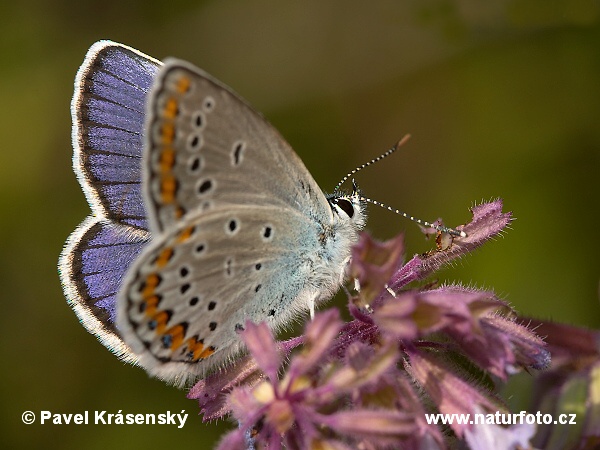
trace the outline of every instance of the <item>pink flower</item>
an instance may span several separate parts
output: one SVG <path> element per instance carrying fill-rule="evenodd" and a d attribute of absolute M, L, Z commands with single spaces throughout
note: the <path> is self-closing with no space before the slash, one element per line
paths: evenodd
<path fill-rule="evenodd" d="M 310 448 L 336 443 L 340 448 L 349 445 L 353 448 L 364 440 L 377 448 L 384 447 L 409 436 L 416 428 L 411 414 L 395 409 L 348 408 L 352 399 L 361 389 L 376 385 L 384 374 L 395 369 L 398 355 L 394 345 L 386 345 L 377 350 L 357 342 L 347 347 L 345 364 L 330 357 L 330 349 L 338 337 L 342 324 L 337 310 L 333 309 L 316 315 L 313 321 L 306 326 L 304 349 L 292 359 L 287 370 L 279 375 L 282 359 L 269 328 L 264 324 L 247 323 L 242 338 L 264 374 L 264 379 L 252 387 L 244 386 L 233 389 L 228 397 L 228 406 L 241 426 L 223 439 L 220 448 L 248 448 L 244 436 L 251 435 L 255 445 L 271 448 Z"/>
<path fill-rule="evenodd" d="M 510 213 L 502 213 L 502 204 L 499 200 L 473 208 L 473 221 L 457 229 L 467 232 L 467 237 L 454 237 L 439 232 L 436 249 L 402 264 L 404 249 L 402 236 L 381 244 L 364 232 L 353 251 L 350 273 L 361 289 L 349 299 L 348 307 L 354 319 L 344 324 L 335 308 L 320 313 L 307 325 L 303 336 L 285 342 L 276 342 L 266 324 L 247 323 L 241 336 L 249 352 L 229 370 L 210 376 L 192 388 L 188 397 L 198 399 L 206 421 L 232 414 L 240 426 L 223 438 L 220 448 L 312 448 L 433 448 L 444 449 L 453 440 L 467 438 L 473 443 L 485 439 L 469 425 L 453 424 L 451 435 L 425 420 L 425 413 L 439 412 L 448 414 L 506 410 L 493 388 L 492 376 L 503 381 L 520 368 L 541 369 L 549 365 L 550 357 L 544 342 L 529 328 L 517 322 L 514 311 L 491 291 L 452 285 L 426 284 L 426 278 L 456 258 L 464 256 L 501 232 L 511 221 Z"/>

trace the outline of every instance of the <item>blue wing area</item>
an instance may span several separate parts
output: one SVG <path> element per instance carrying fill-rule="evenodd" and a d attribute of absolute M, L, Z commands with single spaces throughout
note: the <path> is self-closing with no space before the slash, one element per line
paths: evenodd
<path fill-rule="evenodd" d="M 161 63 L 131 48 L 107 41 L 101 41 L 91 47 L 77 75 L 75 82 L 75 92 L 72 103 L 73 135 L 74 155 L 73 159 L 75 172 L 95 214 L 113 221 L 146 230 L 147 222 L 141 186 L 141 160 L 142 154 L 146 97 Z"/>
<path fill-rule="evenodd" d="M 58 262 L 62 286 L 68 301 L 83 325 L 107 347 L 124 360 L 136 362 L 138 358 L 123 341 L 115 325 L 117 296 L 128 269 L 150 239 L 142 191 L 142 157 L 146 99 L 156 73 L 161 63 L 131 48 L 108 41 L 100 41 L 91 47 L 75 78 L 75 91 L 71 107 L 73 125 L 74 169 L 93 212 L 69 237 Z"/>
<path fill-rule="evenodd" d="M 78 316 L 82 324 L 106 346 L 119 356 L 130 361 L 135 361 L 135 356 L 123 342 L 115 326 L 116 306 L 117 295 L 126 272 L 150 239 L 150 233 L 133 227 L 88 217 L 70 236 L 60 257 L 59 270 L 64 291 L 69 303 Z"/>

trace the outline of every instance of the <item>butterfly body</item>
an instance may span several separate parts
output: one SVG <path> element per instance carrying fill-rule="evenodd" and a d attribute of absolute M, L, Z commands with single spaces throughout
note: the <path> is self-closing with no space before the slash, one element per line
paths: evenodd
<path fill-rule="evenodd" d="M 58 263 L 65 294 L 85 327 L 122 358 L 140 365 L 150 373 L 180 385 L 232 360 L 242 349 L 237 335 L 247 321 L 265 321 L 275 330 L 333 295 L 343 282 L 351 248 L 365 222 L 364 204 L 357 192 L 325 196 L 295 152 L 276 130 L 239 96 L 206 73 L 185 62 L 171 59 L 162 63 L 128 47 L 105 40 L 93 45 L 76 77 L 73 116 L 74 168 L 94 213 L 69 238 Z"/>

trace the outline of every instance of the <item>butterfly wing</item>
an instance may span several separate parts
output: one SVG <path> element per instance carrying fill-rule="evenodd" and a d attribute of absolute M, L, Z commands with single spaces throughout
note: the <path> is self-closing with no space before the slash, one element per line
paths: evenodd
<path fill-rule="evenodd" d="M 97 337 L 105 346 L 119 357 L 130 362 L 136 362 L 137 358 L 123 341 L 115 326 L 117 294 L 130 264 L 135 260 L 149 240 L 149 234 L 142 230 L 117 224 L 107 220 L 100 220 L 90 216 L 71 234 L 61 255 L 59 266 L 61 281 L 66 298 L 86 329 Z"/>
<path fill-rule="evenodd" d="M 315 263 L 319 241 L 333 221 L 331 209 L 324 195 L 298 156 L 270 124 L 234 92 L 201 70 L 184 61 L 167 60 L 156 77 L 148 102 L 147 131 L 143 162 L 143 186 L 153 242 L 132 268 L 119 298 L 118 324 L 127 341 L 141 356 L 141 365 L 157 376 L 177 382 L 199 375 L 234 356 L 240 346 L 236 331 L 248 320 L 266 320 L 276 327 L 300 311 L 305 311 L 323 291 L 323 284 L 314 278 L 310 265 Z M 261 237 L 260 232 L 274 235 Z M 308 245 L 304 252 L 301 243 Z"/>
<path fill-rule="evenodd" d="M 235 332 L 247 319 L 268 321 L 276 327 L 323 295 L 323 285 L 338 284 L 341 261 L 327 267 L 331 273 L 323 273 L 311 266 L 323 263 L 316 256 L 319 244 L 334 236 L 330 227 L 334 219 L 328 202 L 302 162 L 272 126 L 228 88 L 190 64 L 173 60 L 161 68 L 161 63 L 127 47 L 106 41 L 93 45 L 78 74 L 72 108 L 75 170 L 94 213 L 69 238 L 59 264 L 65 295 L 87 329 L 98 336 L 104 344 L 126 359 L 138 362 L 151 373 L 176 382 L 201 374 L 234 356 L 240 344 Z M 200 255 L 203 245 L 210 249 L 204 261 Z M 117 327 L 113 326 L 116 291 Z"/>
<path fill-rule="evenodd" d="M 146 213 L 143 203 L 141 169 L 146 98 L 154 77 L 161 63 L 131 48 L 108 41 L 100 41 L 91 47 L 75 79 L 75 91 L 71 106 L 73 125 L 74 169 L 93 212 L 69 237 L 59 260 L 59 270 L 65 295 L 84 326 L 117 355 L 129 360 L 136 360 L 134 356 L 122 341 L 114 325 L 116 304 L 116 293 L 129 266 L 150 238 L 147 228 Z"/>
<path fill-rule="evenodd" d="M 189 378 L 204 375 L 208 370 L 233 358 L 241 347 L 237 333 L 248 319 L 266 320 L 274 329 L 287 322 L 300 311 L 307 312 L 308 304 L 321 295 L 324 283 L 318 276 L 330 277 L 319 268 L 321 256 L 315 250 L 323 231 L 318 223 L 288 207 L 247 205 L 234 207 L 217 207 L 186 219 L 154 239 L 135 262 L 127 276 L 119 301 L 118 325 L 126 341 L 141 356 L 140 365 L 159 377 L 182 384 Z"/>
<path fill-rule="evenodd" d="M 91 47 L 76 77 L 75 92 L 72 103 L 74 163 L 74 169 L 94 213 L 110 220 L 147 230 L 146 215 L 143 205 L 141 182 L 142 155 L 146 98 L 161 63 L 131 48 L 107 41 L 101 41 Z"/>
<path fill-rule="evenodd" d="M 236 94 L 206 73 L 183 61 L 167 60 L 158 75 L 151 93 L 149 105 L 147 142 L 145 157 L 144 185 L 152 232 L 164 230 L 187 214 L 227 204 L 275 205 L 313 213 L 319 221 L 331 221 L 331 211 L 324 195 L 300 159 L 274 128 L 258 113 Z"/>

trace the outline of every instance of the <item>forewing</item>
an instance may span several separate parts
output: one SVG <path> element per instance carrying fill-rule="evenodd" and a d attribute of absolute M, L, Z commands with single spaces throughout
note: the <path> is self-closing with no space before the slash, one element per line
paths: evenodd
<path fill-rule="evenodd" d="M 287 207 L 314 214 L 319 221 L 331 220 L 331 211 L 323 194 L 300 159 L 274 128 L 258 113 L 231 90 L 204 72 L 182 61 L 168 59 L 156 78 L 148 106 L 148 128 L 144 175 L 147 206 L 151 212 L 151 228 L 153 232 L 165 229 L 189 213 L 194 214 L 227 204 L 249 204 Z"/>
<path fill-rule="evenodd" d="M 75 171 L 94 213 L 114 221 L 147 230 L 147 223 L 141 185 L 141 162 L 145 121 L 145 105 L 147 96 L 161 63 L 131 48 L 108 41 L 100 41 L 92 46 L 77 74 L 75 82 L 75 91 L 71 106 L 73 125 L 72 135 L 74 150 L 73 162 Z"/>

